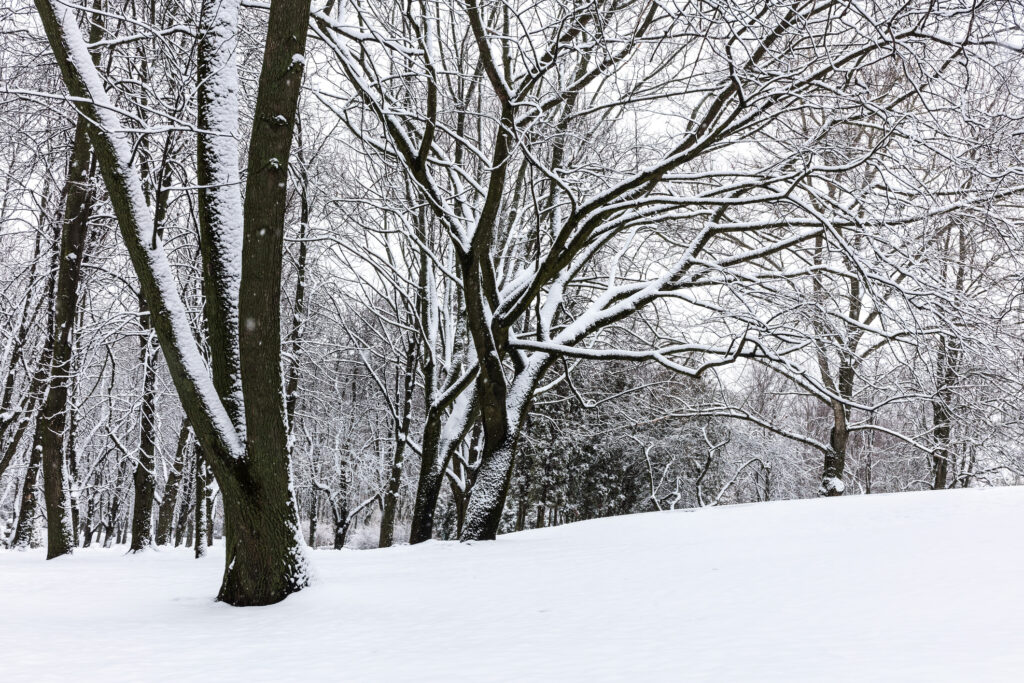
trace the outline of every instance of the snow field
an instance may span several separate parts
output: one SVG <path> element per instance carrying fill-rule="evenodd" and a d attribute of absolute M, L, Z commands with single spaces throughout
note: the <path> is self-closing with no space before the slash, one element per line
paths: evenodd
<path fill-rule="evenodd" d="M 213 602 L 222 569 L 223 548 L 198 561 L 185 550 L 163 550 L 127 557 L 123 550 L 79 549 L 73 557 L 46 562 L 41 551 L 0 553 L 0 681 L 603 681 L 1024 681 L 1024 554 L 1014 532 L 1024 517 L 1024 489 L 1007 488 L 797 501 L 618 517 L 504 536 L 495 542 L 464 545 L 438 542 L 373 551 L 311 551 L 315 585 L 276 606 L 236 609 Z"/>

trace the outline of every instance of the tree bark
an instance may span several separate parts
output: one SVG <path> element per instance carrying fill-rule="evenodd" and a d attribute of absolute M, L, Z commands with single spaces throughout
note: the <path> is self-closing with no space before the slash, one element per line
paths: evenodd
<path fill-rule="evenodd" d="M 11 544 L 11 548 L 21 550 L 31 547 L 37 547 L 39 543 L 35 533 L 35 520 L 38 508 L 38 501 L 36 493 L 36 486 L 42 459 L 41 448 L 33 444 L 23 484 L 20 509 L 13 539 Z"/>
<path fill-rule="evenodd" d="M 316 548 L 317 516 L 317 495 L 315 489 L 310 492 L 310 498 L 308 512 L 308 520 L 309 524 L 308 533 L 308 546 Z"/>
<path fill-rule="evenodd" d="M 197 559 L 205 556 L 207 545 L 206 541 L 207 527 L 207 500 L 209 496 L 207 468 L 203 463 L 197 461 L 195 473 L 195 489 L 196 493 L 194 511 L 194 554 Z"/>
<path fill-rule="evenodd" d="M 846 453 L 849 434 L 847 428 L 847 409 L 843 404 L 837 401 L 833 401 L 831 406 L 834 418 L 833 425 L 830 432 L 829 450 L 825 455 L 822 479 L 818 493 L 825 497 L 843 496 L 845 489 L 842 479 L 844 473 Z"/>
<path fill-rule="evenodd" d="M 37 413 L 35 429 L 23 486 L 20 510 L 12 547 L 22 549 L 30 546 L 36 548 L 35 522 L 38 506 L 36 491 L 39 474 L 43 461 L 43 448 L 44 424 L 41 411 Z M 52 363 L 54 335 L 50 333 L 54 326 L 55 316 L 56 272 L 60 245 L 55 241 L 50 260 L 50 272 L 47 279 L 46 304 L 46 334 L 32 388 L 45 394 L 38 401 L 45 403 Z M 59 233 L 53 236 L 59 238 Z"/>
<path fill-rule="evenodd" d="M 156 534 L 156 542 L 158 546 L 171 544 L 173 537 L 173 523 L 182 475 L 185 465 L 185 458 L 189 437 L 189 429 L 187 420 L 183 418 L 179 434 L 174 461 L 165 486 L 162 500 L 159 507 Z"/>
<path fill-rule="evenodd" d="M 214 530 L 215 498 L 213 488 L 214 478 L 207 467 L 206 478 L 207 484 L 206 507 L 206 543 L 208 547 L 213 546 L 214 536 Z"/>
<path fill-rule="evenodd" d="M 409 340 L 406 351 L 403 388 L 403 400 L 400 410 L 400 414 L 395 416 L 395 431 L 393 460 L 388 483 L 383 497 L 382 514 L 379 541 L 379 547 L 390 547 L 393 543 L 395 519 L 404 463 L 404 458 L 411 421 L 412 400 L 415 387 L 415 376 L 418 345 L 414 337 Z"/>
<path fill-rule="evenodd" d="M 460 540 L 495 540 L 499 528 L 505 502 L 509 488 L 514 461 L 514 444 L 512 438 L 506 438 L 491 454 L 487 454 L 486 445 L 468 503 L 465 525 L 460 536 Z"/>
<path fill-rule="evenodd" d="M 152 337 L 146 317 L 143 322 L 143 337 L 141 353 L 144 374 L 140 434 L 139 458 L 134 473 L 134 496 L 132 526 L 131 552 L 139 552 L 151 546 L 153 542 L 153 530 L 152 517 L 155 494 L 156 403 L 156 364 L 158 357 L 158 349 Z"/>
<path fill-rule="evenodd" d="M 194 468 L 201 460 L 201 455 L 197 452 L 186 462 L 182 472 L 181 486 L 182 484 L 180 511 L 175 523 L 174 538 L 174 547 L 180 547 L 184 541 L 187 530 L 191 528 L 188 524 L 191 501 L 193 497 L 194 479 Z"/>
<path fill-rule="evenodd" d="M 443 407 L 436 404 L 429 405 L 423 434 L 422 457 L 416 497 L 414 504 L 409 543 L 414 544 L 432 539 L 437 504 L 445 477 L 445 470 L 452 456 L 474 424 L 473 416 L 476 410 L 476 387 L 471 385 L 465 389 L 466 395 L 455 401 L 447 421 L 443 421 Z"/>
<path fill-rule="evenodd" d="M 68 482 L 66 478 L 65 441 L 69 408 L 73 346 L 72 336 L 78 311 L 79 289 L 89 224 L 93 210 L 94 194 L 90 185 L 93 164 L 86 120 L 79 115 L 76 125 L 64 192 L 64 206 L 52 325 L 50 329 L 52 357 L 48 391 L 42 406 L 37 430 L 41 431 L 43 481 L 47 515 L 47 560 L 72 553 L 75 543 L 75 530 Z M 90 31 L 90 41 L 99 40 L 102 24 L 93 22 Z"/>
<path fill-rule="evenodd" d="M 271 0 L 250 143 L 245 192 L 240 285 L 236 287 L 235 211 L 214 212 L 209 234 L 224 236 L 225 253 L 204 261 L 204 289 L 215 305 L 207 307 L 212 373 L 205 366 L 144 196 L 141 178 L 130 155 L 131 142 L 104 92 L 71 8 L 49 0 L 34 0 L 65 84 L 82 116 L 90 121 L 89 133 L 118 224 L 149 309 L 172 380 L 203 453 L 219 482 L 224 506 L 226 548 L 225 573 L 218 599 L 234 605 L 263 605 L 277 602 L 308 584 L 294 497 L 292 493 L 281 361 L 280 316 L 281 267 L 289 156 L 302 77 L 310 0 Z M 205 0 L 202 5 L 198 55 L 201 73 L 223 76 L 223 82 L 200 77 L 199 94 L 200 122 L 209 117 L 211 134 L 199 134 L 201 151 L 209 154 L 209 168 L 229 172 L 236 155 L 224 153 L 223 135 L 234 135 L 236 121 L 233 43 L 237 36 L 237 1 Z M 204 194 L 213 197 L 212 188 L 238 193 L 237 184 L 203 183 Z M 239 330 L 237 352 L 231 338 L 236 325 Z"/>

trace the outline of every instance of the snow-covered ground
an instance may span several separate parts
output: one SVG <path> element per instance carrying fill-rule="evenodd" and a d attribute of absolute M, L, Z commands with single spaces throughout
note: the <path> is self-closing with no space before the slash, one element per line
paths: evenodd
<path fill-rule="evenodd" d="M 773 681 L 1024 681 L 1024 554 L 1019 532 L 1024 518 L 1024 489 L 993 489 L 789 502 L 627 516 L 505 536 L 495 542 L 470 545 L 438 543 L 376 551 L 313 551 L 316 585 L 274 607 L 236 609 L 212 602 L 222 565 L 222 550 L 198 562 L 182 551 L 161 551 L 133 557 L 116 550 L 80 550 L 74 557 L 45 563 L 42 553 L 0 552 L 0 681 L 392 681 L 600 680 Z"/>

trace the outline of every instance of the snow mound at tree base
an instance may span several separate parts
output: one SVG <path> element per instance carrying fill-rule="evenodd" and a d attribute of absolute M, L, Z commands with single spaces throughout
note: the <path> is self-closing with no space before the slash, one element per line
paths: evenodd
<path fill-rule="evenodd" d="M 238 609 L 213 602 L 224 559 L 220 547 L 200 561 L 180 549 L 126 556 L 122 550 L 78 550 L 75 556 L 45 563 L 42 552 L 0 552 L 0 681 L 390 681 L 609 680 L 766 681 L 1018 681 L 1024 670 L 1024 556 L 1018 530 L 1024 520 L 1024 489 L 989 489 L 787 502 L 619 517 L 505 536 L 493 543 L 435 543 L 376 551 L 311 551 L 315 585 L 273 607 Z"/>

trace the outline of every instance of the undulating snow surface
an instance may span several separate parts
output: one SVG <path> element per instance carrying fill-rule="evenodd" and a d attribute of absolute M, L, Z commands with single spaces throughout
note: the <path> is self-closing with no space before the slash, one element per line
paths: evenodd
<path fill-rule="evenodd" d="M 470 680 L 961 681 L 1024 680 L 1024 557 L 1019 529 L 1024 521 L 1024 489 L 993 489 L 803 501 L 636 515 L 505 536 L 492 544 L 436 543 L 378 551 L 313 551 L 316 585 L 274 607 L 236 609 L 212 602 L 221 571 L 222 549 L 201 561 L 174 549 L 126 557 L 121 550 L 79 550 L 74 557 L 46 562 L 41 552 L 0 552 L 0 681 L 125 681 Z"/>

